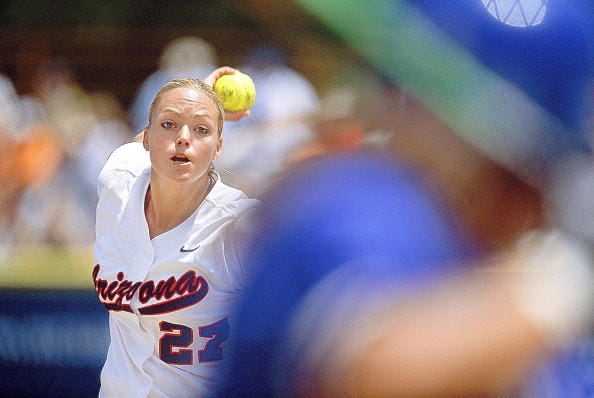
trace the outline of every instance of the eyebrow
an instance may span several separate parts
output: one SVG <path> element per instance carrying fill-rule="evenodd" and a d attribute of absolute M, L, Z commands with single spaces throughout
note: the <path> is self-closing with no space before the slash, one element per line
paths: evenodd
<path fill-rule="evenodd" d="M 193 118 L 194 117 L 205 117 L 212 118 L 208 110 L 202 109 L 200 109 L 192 113 Z M 176 108 L 166 107 L 167 108 L 163 108 L 159 114 L 168 113 L 172 113 L 176 115 L 177 116 L 179 116 L 183 113 Z"/>
<path fill-rule="evenodd" d="M 177 110 L 174 108 L 167 107 L 162 109 L 157 113 L 159 114 L 168 113 L 172 113 L 179 116 L 180 114 L 181 116 L 181 112 Z"/>

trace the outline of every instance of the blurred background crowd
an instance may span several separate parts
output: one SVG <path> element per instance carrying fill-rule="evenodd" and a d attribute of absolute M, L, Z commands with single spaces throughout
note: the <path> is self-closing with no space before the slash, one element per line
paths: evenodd
<path fill-rule="evenodd" d="M 213 46 L 198 36 L 183 36 L 175 39 L 165 47 L 159 59 L 159 67 L 143 81 L 128 109 L 108 90 L 89 90 L 84 88 L 66 59 L 56 58 L 40 64 L 32 77 L 32 91 L 20 94 L 7 74 L 1 76 L 1 130 L 0 151 L 3 161 L 0 171 L 2 189 L 0 210 L 2 255 L 9 255 L 11 246 L 22 244 L 89 245 L 93 243 L 94 213 L 97 198 L 96 185 L 99 170 L 113 149 L 129 140 L 146 126 L 150 104 L 158 89 L 169 80 L 181 76 L 204 77 L 220 64 Z M 228 184 L 239 187 L 252 196 L 258 196 L 266 187 L 290 162 L 332 147 L 343 150 L 351 150 L 362 145 L 367 132 L 363 125 L 354 121 L 364 102 L 352 86 L 333 86 L 323 98 L 308 78 L 290 66 L 283 49 L 270 43 L 265 43 L 250 49 L 243 63 L 233 66 L 252 76 L 257 88 L 257 99 L 250 118 L 236 123 L 227 123 L 224 131 L 225 149 L 217 165 L 221 176 Z M 322 126 L 329 119 L 348 118 L 354 119 L 344 125 L 345 133 Z M 371 104 L 374 98 L 366 98 Z"/>
<path fill-rule="evenodd" d="M 16 53 L 8 54 L 0 66 L 0 126 L 0 152 L 3 158 L 0 173 L 0 257 L 10 256 L 11 248 L 21 245 L 90 246 L 94 238 L 94 210 L 96 203 L 96 179 L 103 162 L 114 148 L 130 139 L 146 125 L 148 109 L 155 93 L 166 81 L 179 76 L 203 77 L 217 66 L 230 65 L 252 76 L 257 88 L 257 99 L 250 118 L 225 125 L 224 151 L 217 165 L 223 180 L 244 190 L 252 196 L 258 196 L 278 173 L 290 162 L 332 147 L 341 150 L 351 150 L 367 141 L 378 143 L 389 133 L 354 120 L 360 117 L 381 119 L 384 115 L 381 82 L 361 65 L 352 53 L 346 52 L 340 56 L 353 62 L 329 61 L 341 44 L 324 43 L 326 49 L 317 55 L 315 42 L 310 35 L 320 35 L 315 31 L 303 36 L 299 48 L 291 48 L 284 38 L 290 27 L 275 32 L 276 24 L 266 22 L 277 12 L 289 19 L 291 7 L 272 7 L 254 22 L 262 25 L 257 32 L 251 26 L 253 40 L 245 45 L 228 41 L 229 34 L 218 40 L 212 31 L 225 28 L 219 25 L 159 27 L 167 38 L 159 37 L 161 44 L 158 54 L 139 51 L 126 57 L 144 63 L 142 70 L 119 71 L 118 81 L 128 81 L 127 86 L 93 78 L 81 58 L 85 54 L 105 51 L 106 43 L 96 43 L 94 48 L 81 48 L 77 55 L 61 38 L 65 29 L 77 37 L 92 33 L 96 26 L 65 26 L 58 21 L 47 27 L 48 35 L 25 38 L 30 32 L 22 14 L 31 10 L 25 5 L 11 4 L 1 10 L 10 25 L 4 26 L 3 46 L 7 53 L 11 46 Z M 334 128 L 330 132 L 323 122 L 330 118 L 346 119 L 341 132 Z M 237 30 L 237 16 L 226 22 L 231 31 Z M 311 46 L 309 55 L 298 54 L 307 43 Z M 223 2 L 217 7 L 220 13 L 232 6 Z M 217 6 L 205 3 L 203 7 L 215 13 Z M 251 8 L 244 5 L 237 7 L 239 11 Z M 125 30 L 115 25 L 113 32 Z M 119 40 L 128 40 L 123 32 Z"/>
<path fill-rule="evenodd" d="M 18 94 L 9 77 L 2 76 L 2 134 L 0 148 L 3 157 L 1 177 L 2 185 L 1 227 L 3 255 L 10 255 L 11 246 L 17 244 L 88 245 L 93 241 L 94 207 L 96 203 L 96 181 L 100 168 L 106 157 L 116 146 L 129 139 L 130 133 L 125 118 L 125 112 L 109 92 L 87 92 L 79 83 L 65 61 L 54 60 L 40 66 L 34 78 L 34 91 L 26 94 Z"/>

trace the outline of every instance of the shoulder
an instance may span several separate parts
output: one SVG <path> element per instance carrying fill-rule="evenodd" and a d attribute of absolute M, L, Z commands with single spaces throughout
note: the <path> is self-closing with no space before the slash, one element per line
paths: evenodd
<path fill-rule="evenodd" d="M 202 214 L 201 223 L 214 223 L 218 224 L 222 223 L 230 227 L 227 231 L 236 234 L 246 234 L 251 232 L 255 212 L 261 202 L 257 199 L 249 198 L 243 191 L 224 184 L 219 178 L 212 190 L 207 196 L 205 200 L 208 206 L 206 207 L 207 211 Z"/>
<path fill-rule="evenodd" d="M 219 178 L 212 190 L 207 197 L 206 200 L 212 204 L 216 208 L 230 216 L 235 217 L 239 217 L 252 210 L 256 209 L 261 202 L 257 199 L 249 198 L 244 192 L 240 190 L 225 184 Z"/>
<path fill-rule="evenodd" d="M 144 148 L 142 144 L 138 142 L 130 142 L 122 145 L 117 148 L 111 153 L 104 166 L 104 169 L 125 169 L 133 173 L 139 173 L 144 169 L 149 162 L 149 153 Z"/>
<path fill-rule="evenodd" d="M 311 212 L 312 208 L 318 208 L 333 212 L 343 211 L 353 217 L 350 213 L 353 209 L 358 209 L 358 213 L 365 211 L 373 212 L 383 210 L 381 206 L 388 206 L 393 213 L 401 208 L 394 206 L 395 201 L 425 201 L 429 193 L 422 188 L 421 179 L 412 170 L 385 157 L 374 154 L 363 153 L 352 155 L 334 155 L 321 157 L 295 167 L 280 181 L 271 188 L 264 200 L 271 209 L 267 209 L 267 214 L 278 217 L 282 224 L 286 223 L 285 217 L 298 215 L 308 218 L 312 216 Z"/>
<path fill-rule="evenodd" d="M 122 184 L 128 185 L 146 170 L 150 167 L 150 159 L 149 154 L 144 148 L 141 143 L 131 142 L 123 145 L 115 149 L 110 155 L 103 167 L 99 175 L 98 188 L 100 194 L 104 188 L 115 188 Z"/>
<path fill-rule="evenodd" d="M 293 245 L 299 242 L 297 249 L 312 252 L 312 248 L 317 248 L 319 259 L 325 258 L 328 248 L 340 247 L 359 256 L 375 255 L 383 251 L 387 257 L 407 260 L 410 264 L 407 269 L 448 259 L 456 259 L 472 249 L 472 243 L 461 227 L 449 206 L 418 172 L 406 165 L 376 154 L 326 156 L 325 157 L 293 169 L 289 176 L 271 190 L 270 195 L 263 199 L 265 206 L 260 207 L 256 221 L 257 232 L 265 242 L 268 236 L 276 236 L 275 245 L 282 236 L 288 239 L 282 243 L 289 250 L 297 250 Z"/>

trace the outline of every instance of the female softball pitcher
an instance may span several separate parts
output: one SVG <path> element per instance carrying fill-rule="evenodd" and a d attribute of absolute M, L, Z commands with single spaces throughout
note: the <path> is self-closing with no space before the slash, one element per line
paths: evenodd
<path fill-rule="evenodd" d="M 240 191 L 222 183 L 212 163 L 221 151 L 223 119 L 237 120 L 248 115 L 249 111 L 227 114 L 212 87 L 218 77 L 235 72 L 232 68 L 223 67 L 214 71 L 203 81 L 187 78 L 170 81 L 157 93 L 150 107 L 148 125 L 134 142 L 119 147 L 110 155 L 99 176 L 95 254 L 95 265 L 92 273 L 95 289 L 101 302 L 109 312 L 110 342 L 106 361 L 102 371 L 100 397 L 198 397 L 208 391 L 213 370 L 223 359 L 222 345 L 230 333 L 226 310 L 240 290 L 245 271 L 241 258 L 242 243 L 247 231 L 247 219 L 258 202 Z"/>

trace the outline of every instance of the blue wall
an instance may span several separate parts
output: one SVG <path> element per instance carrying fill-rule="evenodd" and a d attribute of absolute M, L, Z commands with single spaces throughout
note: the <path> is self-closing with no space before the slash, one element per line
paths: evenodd
<path fill-rule="evenodd" d="M 96 397 L 99 389 L 99 374 L 105 358 L 109 341 L 108 319 L 107 312 L 99 303 L 93 290 L 48 290 L 0 289 L 0 391 L 2 396 L 11 397 Z"/>

